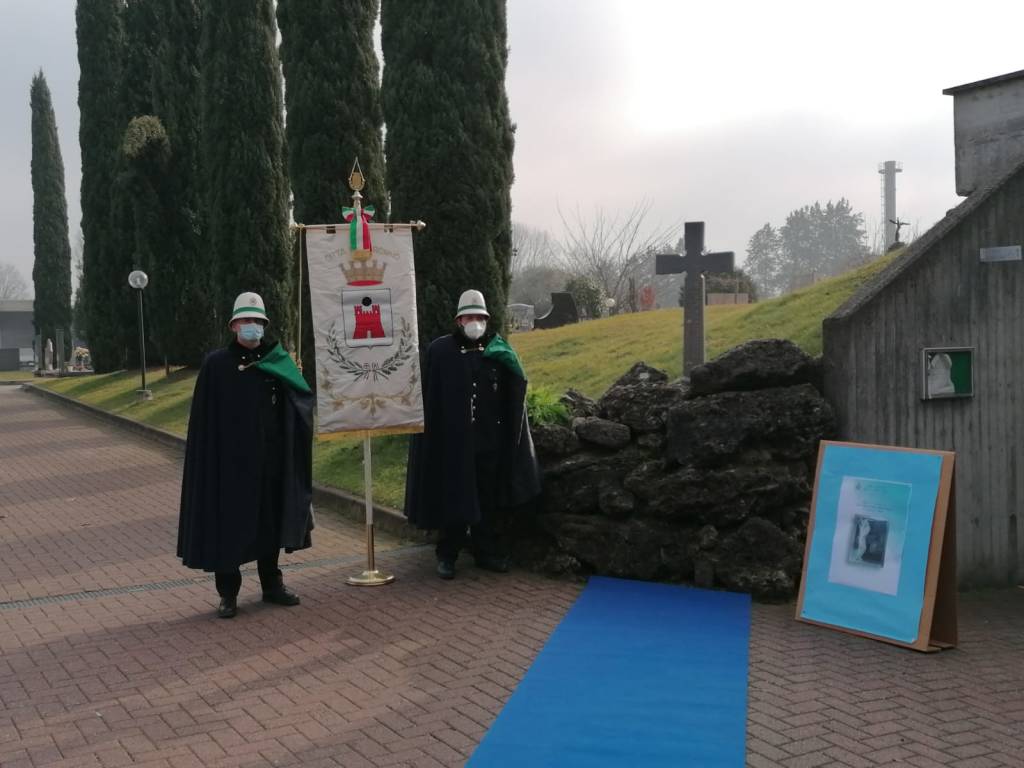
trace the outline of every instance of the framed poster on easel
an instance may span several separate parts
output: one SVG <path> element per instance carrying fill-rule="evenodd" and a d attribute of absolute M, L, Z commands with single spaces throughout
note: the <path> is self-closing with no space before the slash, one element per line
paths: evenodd
<path fill-rule="evenodd" d="M 823 441 L 820 447 L 796 619 L 922 651 L 934 651 L 957 645 L 956 545 L 953 453 L 841 442 Z"/>

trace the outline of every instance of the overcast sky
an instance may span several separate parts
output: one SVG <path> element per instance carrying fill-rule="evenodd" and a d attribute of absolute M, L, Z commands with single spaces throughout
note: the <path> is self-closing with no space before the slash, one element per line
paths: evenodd
<path fill-rule="evenodd" d="M 513 219 L 561 235 L 559 212 L 625 211 L 641 198 L 651 201 L 650 227 L 685 220 L 705 220 L 709 248 L 735 251 L 742 259 L 749 236 L 764 223 L 781 224 L 789 211 L 811 202 L 848 197 L 873 231 L 881 220 L 879 162 L 898 159 L 905 169 L 896 182 L 898 215 L 922 232 L 957 202 L 953 177 L 952 98 L 941 94 L 944 88 L 1024 68 L 1020 45 L 1024 3 L 976 0 L 968 5 L 945 2 L 679 2 L 675 0 L 509 0 L 509 92 L 513 122 L 517 123 Z M 3 0 L 4 22 L 0 30 L 0 223 L 4 231 L 0 261 L 14 264 L 29 281 L 33 259 L 29 89 L 32 74 L 42 67 L 52 91 L 65 167 L 72 245 L 78 235 L 81 217 L 74 0 Z"/>

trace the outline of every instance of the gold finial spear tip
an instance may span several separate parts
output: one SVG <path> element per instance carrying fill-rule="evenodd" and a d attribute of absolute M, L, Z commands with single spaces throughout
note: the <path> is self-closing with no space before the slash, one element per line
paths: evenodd
<path fill-rule="evenodd" d="M 350 176 L 348 180 L 350 187 L 353 191 L 358 192 L 364 187 L 365 183 L 364 177 L 361 171 L 359 164 L 358 158 L 356 158 Z"/>

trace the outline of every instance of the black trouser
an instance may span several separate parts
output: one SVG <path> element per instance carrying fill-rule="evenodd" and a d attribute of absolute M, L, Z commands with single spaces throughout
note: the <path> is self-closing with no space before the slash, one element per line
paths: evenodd
<path fill-rule="evenodd" d="M 506 557 L 503 520 L 498 509 L 496 491 L 499 472 L 499 465 L 497 452 L 478 453 L 475 458 L 477 493 L 481 519 L 473 525 L 457 524 L 440 528 L 436 551 L 438 560 L 456 560 L 460 551 L 469 544 L 474 556 L 480 558 L 499 558 Z"/>
<path fill-rule="evenodd" d="M 257 568 L 261 585 L 262 591 L 267 592 L 277 589 L 282 585 L 282 577 L 281 572 L 278 568 L 278 563 L 280 551 L 278 549 L 274 554 L 257 560 Z M 236 568 L 234 571 L 216 572 L 215 577 L 216 587 L 219 597 L 236 598 L 239 593 L 242 579 L 240 569 Z"/>

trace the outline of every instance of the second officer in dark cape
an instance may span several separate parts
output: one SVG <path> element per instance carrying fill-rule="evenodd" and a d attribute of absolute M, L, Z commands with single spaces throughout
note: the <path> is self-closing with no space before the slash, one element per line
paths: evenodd
<path fill-rule="evenodd" d="M 411 441 L 404 510 L 411 523 L 423 529 L 439 530 L 437 547 L 438 573 L 444 579 L 454 578 L 458 553 L 468 545 L 479 567 L 502 572 L 508 569 L 508 552 L 503 533 L 509 512 L 540 495 L 540 476 L 525 408 L 527 381 L 518 356 L 502 337 L 487 329 L 488 313 L 483 295 L 474 289 L 463 292 L 456 311 L 456 331 L 432 341 L 426 353 L 423 380 L 425 430 Z"/>
<path fill-rule="evenodd" d="M 221 602 L 217 612 L 223 619 L 235 616 L 241 580 L 239 565 L 256 560 L 264 601 L 287 606 L 300 604 L 298 596 L 285 588 L 278 562 L 280 550 L 293 551 L 311 546 L 312 514 L 312 421 L 313 395 L 288 353 L 262 336 L 268 321 L 261 296 L 246 292 L 237 297 L 230 326 L 236 338 L 225 348 L 208 354 L 197 378 L 191 406 L 182 486 L 177 553 L 187 567 L 213 572 Z"/>

